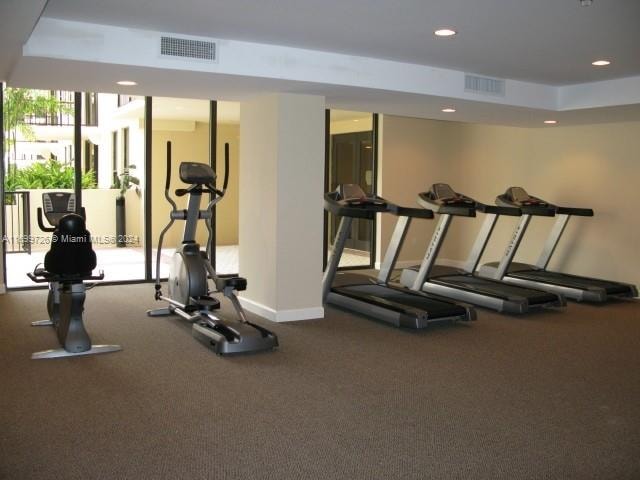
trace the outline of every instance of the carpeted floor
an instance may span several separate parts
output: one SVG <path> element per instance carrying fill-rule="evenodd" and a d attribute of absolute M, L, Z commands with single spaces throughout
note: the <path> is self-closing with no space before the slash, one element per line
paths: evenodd
<path fill-rule="evenodd" d="M 565 312 L 548 312 L 517 318 L 480 311 L 477 323 L 440 327 L 418 333 L 405 332 L 330 308 L 325 320 L 269 325 L 280 337 L 281 347 L 277 352 L 220 359 L 191 337 L 190 326 L 177 319 L 145 317 L 145 309 L 157 306 L 152 299 L 153 286 L 100 286 L 87 293 L 86 322 L 95 343 L 120 343 L 125 350 L 107 355 L 43 361 L 30 361 L 31 352 L 58 346 L 52 329 L 29 327 L 29 321 L 45 317 L 45 292 L 14 292 L 0 297 L 0 479 L 291 479 L 640 479 L 640 302 L 621 302 L 604 307 L 570 304 Z"/>

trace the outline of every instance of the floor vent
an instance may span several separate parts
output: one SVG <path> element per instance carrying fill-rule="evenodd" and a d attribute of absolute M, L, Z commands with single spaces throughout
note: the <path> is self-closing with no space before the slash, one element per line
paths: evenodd
<path fill-rule="evenodd" d="M 505 82 L 503 79 L 499 79 L 468 74 L 465 74 L 465 91 L 469 92 L 499 96 L 505 96 Z"/>
<path fill-rule="evenodd" d="M 205 60 L 212 61 L 216 61 L 216 46 L 215 42 L 163 36 L 161 38 L 161 55 L 166 56 Z"/>

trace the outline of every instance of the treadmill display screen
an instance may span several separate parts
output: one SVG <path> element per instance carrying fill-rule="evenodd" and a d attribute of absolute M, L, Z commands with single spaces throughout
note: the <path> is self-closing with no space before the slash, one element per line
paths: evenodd
<path fill-rule="evenodd" d="M 344 200 L 362 200 L 367 198 L 366 194 L 359 185 L 353 184 L 342 184 L 339 188 L 341 198 Z"/>
<path fill-rule="evenodd" d="M 511 196 L 514 202 L 519 202 L 517 203 L 525 202 L 529 201 L 531 198 L 529 194 L 521 187 L 512 187 L 511 192 Z"/>
<path fill-rule="evenodd" d="M 455 198 L 458 196 L 454 190 L 447 184 L 443 183 L 439 183 L 433 185 L 432 189 L 434 193 L 436 199 L 446 199 Z"/>

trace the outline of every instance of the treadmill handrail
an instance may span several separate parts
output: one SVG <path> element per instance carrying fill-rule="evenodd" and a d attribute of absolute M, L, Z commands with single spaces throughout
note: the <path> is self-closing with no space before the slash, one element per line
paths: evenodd
<path fill-rule="evenodd" d="M 563 207 L 558 206 L 555 211 L 559 214 L 574 216 L 588 216 L 590 217 L 595 215 L 593 209 L 587 208 Z"/>
<path fill-rule="evenodd" d="M 487 214 L 501 215 L 514 216 L 521 216 L 522 212 L 520 208 L 508 206 L 501 206 L 489 205 L 478 203 L 476 209 L 481 212 Z"/>
<path fill-rule="evenodd" d="M 362 203 L 356 204 L 357 203 L 338 199 L 338 192 L 327 192 L 324 197 L 324 209 L 337 216 L 340 216 L 356 218 L 373 219 L 378 212 L 389 212 L 389 203 L 384 199 L 377 196 L 369 197 L 362 199 Z M 370 202 L 365 201 L 370 199 Z"/>
<path fill-rule="evenodd" d="M 394 204 L 377 195 L 354 200 L 341 200 L 337 199 L 337 192 L 330 192 L 325 194 L 325 209 L 337 216 L 343 216 L 357 218 L 372 219 L 376 213 L 389 213 L 401 217 L 408 217 L 415 218 L 430 219 L 434 217 L 434 212 L 428 209 L 405 207 Z"/>
<path fill-rule="evenodd" d="M 495 202 L 497 206 L 504 207 L 514 207 L 519 208 L 523 215 L 542 216 L 546 216 L 551 217 L 555 216 L 557 210 L 557 206 L 546 203 L 543 205 L 515 205 L 507 198 L 503 195 L 498 195 Z"/>
<path fill-rule="evenodd" d="M 388 212 L 394 215 L 398 216 L 402 216 L 416 218 L 430 219 L 434 218 L 434 212 L 430 209 L 422 208 L 418 208 L 404 207 L 393 204 L 389 204 L 389 208 Z"/>

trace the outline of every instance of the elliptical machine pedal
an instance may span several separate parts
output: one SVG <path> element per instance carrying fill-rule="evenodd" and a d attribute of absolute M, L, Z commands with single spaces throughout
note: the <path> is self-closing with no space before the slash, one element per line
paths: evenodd
<path fill-rule="evenodd" d="M 199 309 L 203 309 L 209 311 L 217 309 L 220 309 L 220 301 L 215 298 L 208 295 L 202 295 L 204 296 L 192 297 L 190 299 L 190 305 L 187 306 L 187 311 L 198 311 Z"/>
<path fill-rule="evenodd" d="M 218 275 L 211 265 L 209 252 L 213 231 L 211 223 L 213 207 L 224 197 L 228 185 L 229 165 L 229 145 L 225 143 L 225 175 L 222 191 L 215 187 L 216 174 L 209 165 L 191 162 L 182 162 L 180 166 L 180 177 L 183 182 L 189 184 L 188 188 L 175 190 L 176 196 L 189 196 L 187 210 L 179 210 L 169 194 L 171 174 L 171 142 L 167 142 L 167 172 L 164 196 L 171 206 L 170 220 L 160 234 L 156 262 L 155 299 L 169 302 L 168 307 L 146 311 L 148 316 L 163 316 L 175 314 L 192 323 L 192 336 L 219 355 L 255 352 L 278 348 L 278 336 L 265 328 L 248 321 L 235 292 L 247 289 L 247 280 L 243 277 Z M 168 280 L 168 296 L 162 293 L 160 281 L 160 261 L 164 236 L 176 220 L 185 220 L 183 240 L 173 255 Z M 229 299 L 239 319 L 232 321 L 215 316 L 212 312 L 220 308 L 220 301 L 210 293 L 222 293 L 225 298 Z M 203 251 L 195 240 L 198 220 L 204 220 L 209 234 L 207 251 Z M 211 199 L 204 211 L 200 209 L 202 193 L 211 193 Z M 216 287 L 213 291 L 208 288 L 210 278 Z"/>
<path fill-rule="evenodd" d="M 192 331 L 192 336 L 219 355 L 224 355 L 249 352 L 255 352 L 275 349 L 278 345 L 277 337 L 270 331 L 251 322 L 237 322 L 232 325 L 228 323 L 223 323 L 219 321 L 211 322 L 200 319 L 193 324 Z"/>

